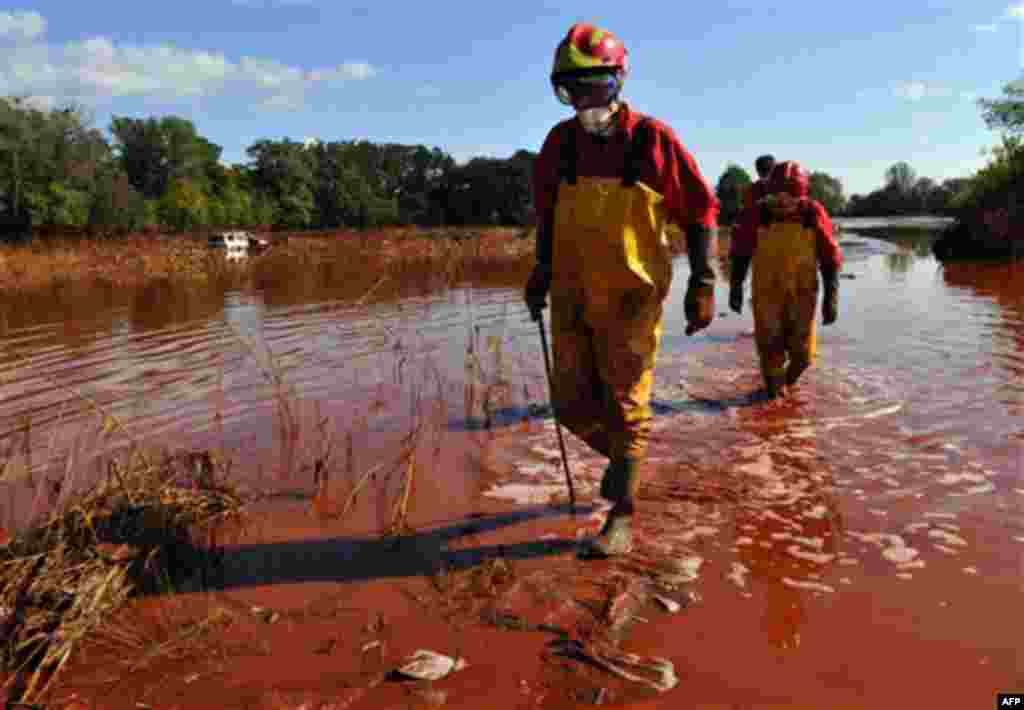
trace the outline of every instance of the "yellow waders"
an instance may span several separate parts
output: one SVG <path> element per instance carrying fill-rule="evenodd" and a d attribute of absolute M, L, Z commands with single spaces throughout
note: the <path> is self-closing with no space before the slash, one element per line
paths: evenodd
<path fill-rule="evenodd" d="M 553 274 L 551 290 L 551 325 L 555 367 L 553 382 L 553 404 L 562 423 L 595 450 L 615 461 L 625 457 L 639 458 L 645 452 L 652 414 L 649 407 L 656 356 L 661 333 L 662 304 L 672 279 L 671 257 L 664 231 L 666 217 L 661 194 L 636 181 L 635 171 L 641 138 L 635 134 L 626 162 L 626 174 L 622 179 L 576 177 L 574 141 L 563 141 L 562 179 L 557 197 L 553 234 Z M 642 123 L 634 129 L 638 135 L 647 129 Z"/>
<path fill-rule="evenodd" d="M 816 353 L 815 318 L 818 286 L 816 234 L 798 222 L 781 221 L 759 229 L 752 265 L 752 293 L 755 327 L 755 337 L 761 364 L 762 375 L 767 383 L 797 376 L 813 363 Z"/>

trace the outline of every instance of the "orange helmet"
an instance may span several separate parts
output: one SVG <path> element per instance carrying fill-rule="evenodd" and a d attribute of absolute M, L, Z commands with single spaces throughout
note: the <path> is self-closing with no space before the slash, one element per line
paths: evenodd
<path fill-rule="evenodd" d="M 628 70 L 628 52 L 622 42 L 611 32 L 598 28 L 588 23 L 578 23 L 573 25 L 556 49 L 551 77 L 553 81 L 572 75 L 578 76 L 597 73 L 615 72 L 625 74 Z"/>

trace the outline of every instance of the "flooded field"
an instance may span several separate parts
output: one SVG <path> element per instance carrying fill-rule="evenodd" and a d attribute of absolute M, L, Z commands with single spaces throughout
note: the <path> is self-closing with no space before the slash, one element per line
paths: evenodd
<path fill-rule="evenodd" d="M 124 664 L 125 651 L 96 651 L 71 664 L 57 697 L 81 707 L 154 707 L 557 708 L 624 703 L 631 707 L 744 708 L 986 707 L 997 693 L 1024 689 L 1024 645 L 1019 618 L 1024 586 L 1024 266 L 1015 264 L 937 264 L 924 244 L 860 237 L 854 221 L 844 226 L 839 321 L 819 331 L 819 359 L 791 400 L 761 403 L 750 312 L 726 314 L 726 282 L 719 280 L 717 321 L 694 338 L 683 335 L 686 258 L 678 259 L 657 372 L 656 426 L 640 492 L 638 549 L 624 561 L 583 561 L 574 555 L 578 539 L 595 534 L 603 519 L 595 488 L 606 462 L 567 434 L 571 468 L 581 502 L 570 515 L 537 334 L 519 295 L 528 265 L 449 288 L 367 293 L 356 300 L 328 277 L 262 290 L 151 288 L 53 293 L 2 304 L 0 324 L 0 525 L 14 532 L 55 503 L 45 482 L 71 478 L 61 497 L 92 484 L 97 457 L 132 443 L 219 452 L 245 487 L 261 494 L 250 527 L 232 537 L 216 589 L 143 600 L 124 614 L 142 638 L 164 640 L 177 625 L 215 609 L 232 623 L 198 655 L 158 657 L 142 671 Z M 386 673 L 418 648 L 464 658 L 467 666 L 438 681 L 401 681 Z M 622 654 L 666 659 L 673 670 L 644 661 L 630 674 Z"/>

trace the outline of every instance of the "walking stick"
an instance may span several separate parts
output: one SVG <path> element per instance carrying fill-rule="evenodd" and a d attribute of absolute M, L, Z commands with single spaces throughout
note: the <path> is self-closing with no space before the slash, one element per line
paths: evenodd
<path fill-rule="evenodd" d="M 571 508 L 575 510 L 575 496 L 574 487 L 569 468 L 561 425 L 554 407 L 554 392 L 549 352 L 542 311 L 538 315 L 538 323 L 544 358 L 554 419 L 556 424 L 556 428 L 569 494 Z"/>

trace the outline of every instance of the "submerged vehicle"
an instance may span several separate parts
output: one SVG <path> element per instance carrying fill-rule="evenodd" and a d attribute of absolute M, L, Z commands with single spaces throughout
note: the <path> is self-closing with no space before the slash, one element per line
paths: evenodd
<path fill-rule="evenodd" d="M 270 241 L 265 238 L 258 237 L 250 232 L 239 230 L 234 230 L 215 233 L 209 237 L 207 245 L 211 248 L 224 249 L 230 252 L 238 253 L 242 252 L 250 254 L 263 252 L 270 247 Z"/>

